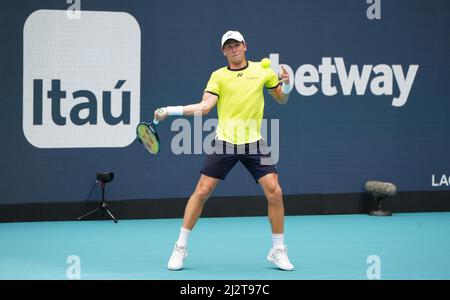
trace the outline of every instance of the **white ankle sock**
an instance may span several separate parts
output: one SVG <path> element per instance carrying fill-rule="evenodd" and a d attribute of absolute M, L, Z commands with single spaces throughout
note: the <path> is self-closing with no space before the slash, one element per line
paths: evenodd
<path fill-rule="evenodd" d="M 180 233 L 178 239 L 176 243 L 178 246 L 185 247 L 187 246 L 189 236 L 191 232 L 192 231 L 186 228 L 182 227 L 181 226 Z"/>
<path fill-rule="evenodd" d="M 275 246 L 284 246 L 284 234 L 272 234 L 272 245 Z"/>

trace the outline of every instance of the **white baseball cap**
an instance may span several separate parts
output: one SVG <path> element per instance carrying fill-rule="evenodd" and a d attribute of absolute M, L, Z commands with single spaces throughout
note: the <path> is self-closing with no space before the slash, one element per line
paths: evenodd
<path fill-rule="evenodd" d="M 235 40 L 239 42 L 245 42 L 243 35 L 240 32 L 236 31 L 228 31 L 222 36 L 222 40 L 221 45 L 222 43 L 222 49 L 224 45 L 228 40 L 232 39 Z"/>

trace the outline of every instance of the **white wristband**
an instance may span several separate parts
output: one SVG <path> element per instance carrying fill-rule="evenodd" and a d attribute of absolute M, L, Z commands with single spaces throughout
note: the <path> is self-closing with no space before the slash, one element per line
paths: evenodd
<path fill-rule="evenodd" d="M 281 89 L 284 95 L 285 94 L 289 94 L 291 92 L 292 88 L 292 84 L 291 82 L 288 84 L 287 84 L 283 82 L 282 85 Z"/>
<path fill-rule="evenodd" d="M 168 112 L 168 115 L 171 116 L 176 116 L 183 115 L 183 106 L 169 106 L 165 108 Z"/>

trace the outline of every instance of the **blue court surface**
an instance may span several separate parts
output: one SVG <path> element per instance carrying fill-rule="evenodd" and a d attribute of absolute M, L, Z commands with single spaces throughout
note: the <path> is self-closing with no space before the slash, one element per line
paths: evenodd
<path fill-rule="evenodd" d="M 265 259 L 271 245 L 270 226 L 266 217 L 215 218 L 200 218 L 191 236 L 188 247 L 189 253 L 183 271 L 167 271 L 166 265 L 174 243 L 178 236 L 181 219 L 121 220 L 116 225 L 111 221 L 52 222 L 0 223 L 0 279 L 69 279 L 75 267 L 81 279 L 176 279 L 215 279 L 234 280 L 249 279 L 256 280 L 347 279 L 364 280 L 376 274 L 380 279 L 450 279 L 450 213 L 399 213 L 389 217 L 373 217 L 365 215 L 286 216 L 286 240 L 290 258 L 296 269 L 291 272 L 279 271 Z"/>

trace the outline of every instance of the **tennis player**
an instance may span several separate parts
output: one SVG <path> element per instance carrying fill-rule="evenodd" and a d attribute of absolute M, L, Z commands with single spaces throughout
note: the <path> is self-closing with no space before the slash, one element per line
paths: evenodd
<path fill-rule="evenodd" d="M 188 238 L 196 222 L 200 216 L 204 205 L 220 181 L 224 179 L 236 163 L 240 161 L 247 169 L 262 189 L 268 202 L 268 215 L 272 231 L 272 246 L 266 258 L 282 270 L 293 270 L 294 267 L 289 260 L 286 246 L 284 240 L 284 211 L 282 190 L 279 184 L 275 163 L 270 163 L 267 146 L 261 136 L 260 131 L 264 108 L 264 102 L 263 89 L 267 89 L 269 94 L 280 104 L 284 104 L 288 101 L 289 92 L 292 88 L 289 78 L 289 74 L 283 68 L 279 76 L 270 68 L 264 68 L 258 63 L 246 60 L 247 44 L 242 34 L 237 31 L 228 31 L 222 36 L 221 43 L 223 55 L 227 58 L 228 66 L 219 69 L 212 73 L 203 95 L 201 102 L 184 106 L 171 106 L 165 107 L 161 115 L 155 110 L 155 118 L 161 122 L 169 116 L 202 114 L 206 116 L 217 103 L 218 117 L 218 125 L 216 131 L 215 148 L 225 150 L 206 155 L 200 178 L 195 189 L 186 206 L 181 230 L 168 263 L 168 270 L 179 270 L 183 268 L 183 262 L 187 254 Z M 244 151 L 235 151 L 239 146 L 243 146 Z M 235 126 L 248 126 L 244 130 Z"/>

